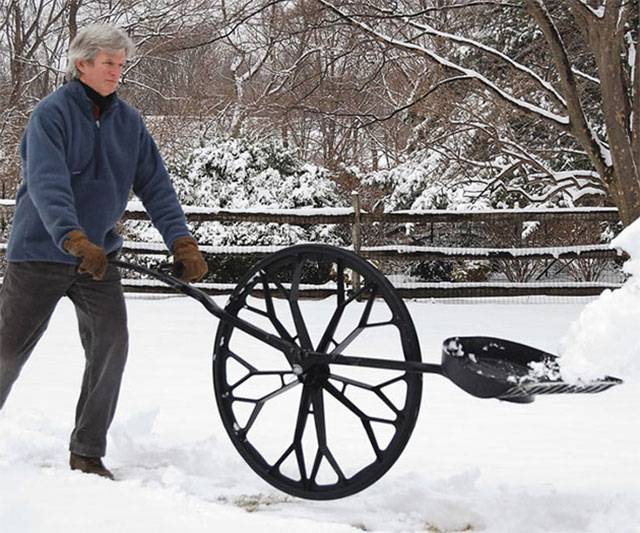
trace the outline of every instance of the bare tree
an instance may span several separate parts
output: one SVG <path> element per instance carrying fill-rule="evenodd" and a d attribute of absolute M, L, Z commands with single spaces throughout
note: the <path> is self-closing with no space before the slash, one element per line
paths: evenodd
<path fill-rule="evenodd" d="M 497 181 L 504 183 L 500 175 L 513 170 L 514 166 L 529 166 L 525 179 L 550 178 L 560 187 L 568 186 L 591 190 L 604 189 L 617 207 L 624 223 L 628 224 L 640 215 L 640 61 L 638 38 L 638 0 L 618 0 L 606 2 L 573 0 L 565 3 L 539 0 L 525 0 L 521 2 L 482 2 L 422 3 L 395 1 L 336 2 L 329 0 L 317 0 L 320 4 L 358 30 L 394 48 L 410 52 L 441 69 L 445 76 L 434 85 L 434 90 L 461 83 L 470 84 L 478 102 L 492 101 L 491 111 L 477 112 L 478 121 L 470 112 L 458 126 L 479 129 L 497 144 L 508 147 L 510 159 L 498 172 Z M 544 54 L 550 54 L 551 62 L 540 56 L 521 59 L 460 32 L 437 28 L 433 21 L 436 13 L 467 10 L 466 27 L 473 26 L 471 16 L 482 17 L 482 10 L 490 9 L 526 10 L 545 40 Z M 505 128 L 487 121 L 496 107 L 516 112 L 537 129 L 556 132 L 557 139 L 569 139 L 576 144 L 563 146 L 583 157 L 587 167 L 558 172 L 528 146 L 514 141 Z M 583 37 L 582 48 L 593 58 L 594 72 L 586 73 L 578 69 L 566 43 L 574 37 L 567 30 L 578 27 Z M 487 68 L 488 62 L 499 63 L 500 70 Z M 470 65 L 465 55 L 475 58 Z M 592 86 L 587 91 L 582 87 L 586 83 Z M 596 101 L 596 109 L 588 109 Z"/>
<path fill-rule="evenodd" d="M 123 91 L 142 103 L 149 94 L 166 101 L 184 101 L 185 97 L 176 97 L 164 91 L 165 80 L 157 73 L 150 83 L 137 73 L 142 71 L 141 65 L 147 66 L 155 61 L 162 52 L 187 46 L 191 37 L 201 37 L 207 23 L 215 22 L 219 10 L 209 2 L 198 0 L 160 0 L 152 2 L 145 0 L 133 0 L 125 2 L 104 2 L 96 0 L 6 0 L 0 4 L 0 99 L 0 176 L 3 196 L 13 195 L 18 178 L 19 161 L 18 148 L 21 135 L 31 110 L 47 94 L 63 82 L 67 47 L 79 27 L 93 22 L 112 22 L 122 27 L 132 35 L 141 53 L 128 66 L 124 76 Z"/>
<path fill-rule="evenodd" d="M 13 193 L 18 171 L 17 147 L 22 130 L 31 109 L 59 77 L 60 57 L 64 44 L 61 34 L 66 21 L 68 6 L 66 2 L 56 0 L 48 2 L 41 0 L 33 0 L 25 1 L 12 0 L 0 6 L 0 28 L 3 72 L 7 74 L 0 77 L 0 136 L 1 150 L 0 173 L 3 177 L 2 182 L 2 196 Z M 8 174 L 10 179 L 3 179 Z"/>

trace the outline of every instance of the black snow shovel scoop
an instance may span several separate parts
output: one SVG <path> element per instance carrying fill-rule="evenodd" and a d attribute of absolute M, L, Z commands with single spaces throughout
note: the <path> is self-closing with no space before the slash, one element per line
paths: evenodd
<path fill-rule="evenodd" d="M 361 491 L 379 479 L 400 456 L 415 426 L 421 401 L 423 374 L 440 374 L 471 395 L 521 403 L 532 402 L 536 396 L 563 393 L 597 393 L 623 382 L 616 377 L 587 383 L 569 384 L 562 381 L 556 356 L 512 341 L 485 337 L 457 337 L 444 340 L 441 364 L 423 363 L 415 327 L 406 306 L 390 282 L 373 265 L 349 251 L 326 245 L 297 245 L 262 258 L 238 283 L 223 310 L 203 291 L 162 272 L 119 261 L 112 262 L 121 268 L 146 274 L 199 301 L 211 313 L 220 319 L 215 339 L 213 359 L 214 391 L 221 419 L 234 446 L 251 468 L 267 482 L 290 495 L 321 500 L 340 498 Z"/>

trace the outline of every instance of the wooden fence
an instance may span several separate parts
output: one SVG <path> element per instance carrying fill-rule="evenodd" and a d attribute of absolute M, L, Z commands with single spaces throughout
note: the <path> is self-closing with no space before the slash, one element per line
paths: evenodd
<path fill-rule="evenodd" d="M 377 245 L 368 245 L 365 236 L 367 227 L 382 224 L 389 226 L 411 224 L 433 230 L 434 224 L 453 228 L 462 224 L 498 225 L 502 224 L 521 232 L 525 223 L 552 223 L 562 225 L 581 223 L 615 223 L 619 220 L 616 208 L 530 209 L 515 209 L 472 211 L 433 210 L 427 211 L 400 211 L 384 213 L 372 213 L 361 210 L 359 196 L 354 193 L 352 208 L 302 209 L 264 209 L 230 210 L 184 206 L 188 222 L 214 222 L 229 223 L 242 222 L 287 224 L 303 226 L 322 224 L 341 224 L 350 227 L 351 249 L 364 258 L 378 262 L 382 266 L 389 262 L 418 261 L 460 261 L 464 260 L 495 261 L 545 260 L 551 262 L 578 259 L 620 260 L 623 252 L 602 244 L 588 244 L 553 246 L 534 246 L 512 245 L 494 247 L 425 246 L 404 243 Z M 538 280 L 534 283 L 505 281 L 459 282 L 428 282 L 394 283 L 403 297 L 425 298 L 470 297 L 497 297 L 546 294 L 551 295 L 596 295 L 605 289 L 620 287 L 620 281 L 552 282 Z M 207 256 L 226 255 L 266 255 L 277 250 L 276 246 L 202 246 L 202 250 Z M 125 241 L 122 251 L 135 254 L 167 255 L 167 251 L 162 243 L 152 243 Z M 144 280 L 122 280 L 126 290 L 140 292 L 163 292 L 170 290 L 156 282 Z M 147 216 L 143 206 L 136 202 L 130 202 L 123 220 L 146 220 Z M 201 283 L 201 287 L 211 294 L 229 293 L 235 284 L 215 283 Z M 4 227 L 10 218 L 14 205 L 12 200 L 0 200 L 0 221 Z M 0 244 L 0 250 L 4 250 L 6 244 Z"/>

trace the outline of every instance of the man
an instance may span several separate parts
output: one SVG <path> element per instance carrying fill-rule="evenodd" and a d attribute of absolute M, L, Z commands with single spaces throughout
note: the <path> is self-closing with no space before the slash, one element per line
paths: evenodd
<path fill-rule="evenodd" d="M 0 409 L 4 403 L 21 369 L 44 332 L 57 302 L 67 295 L 75 305 L 86 363 L 73 432 L 70 439 L 70 468 L 114 479 L 102 462 L 106 449 L 106 435 L 115 411 L 128 345 L 125 304 L 118 270 L 108 263 L 108 258 L 116 255 L 123 242 L 114 227 L 126 208 L 130 189 L 141 199 L 153 223 L 174 255 L 174 262 L 182 265 L 182 279 L 190 282 L 202 279 L 208 268 L 189 230 L 159 152 L 138 113 L 115 94 L 125 60 L 134 53 L 133 43 L 125 33 L 113 26 L 90 25 L 78 33 L 69 48 L 68 82 L 41 101 L 32 113 L 21 144 L 22 182 L 17 194 L 14 220 L 6 254 L 8 266 L 0 293 Z"/>

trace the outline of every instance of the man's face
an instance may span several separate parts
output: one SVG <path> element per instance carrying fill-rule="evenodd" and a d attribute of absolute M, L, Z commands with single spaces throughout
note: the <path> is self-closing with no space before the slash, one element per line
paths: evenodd
<path fill-rule="evenodd" d="M 106 96 L 114 92 L 117 88 L 126 57 L 125 50 L 119 50 L 114 52 L 110 52 L 99 50 L 96 55 L 93 61 L 76 60 L 76 67 L 80 74 L 79 79 L 102 96 Z"/>

